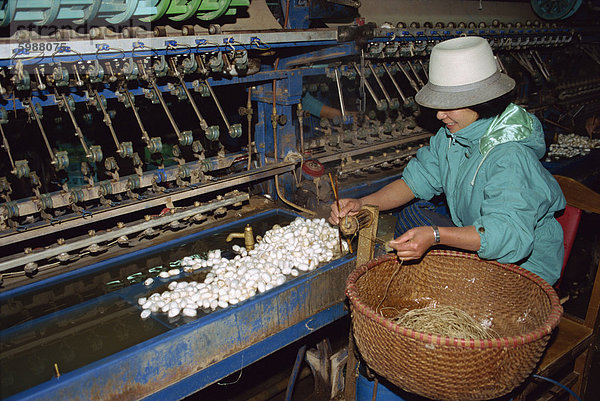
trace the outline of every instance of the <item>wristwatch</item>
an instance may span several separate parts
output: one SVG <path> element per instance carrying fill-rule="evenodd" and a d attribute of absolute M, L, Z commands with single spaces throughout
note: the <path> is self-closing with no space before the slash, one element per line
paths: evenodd
<path fill-rule="evenodd" d="M 433 228 L 434 234 L 434 242 L 435 244 L 439 244 L 441 239 L 440 238 L 440 234 L 439 229 L 436 225 L 432 224 L 431 227 Z"/>

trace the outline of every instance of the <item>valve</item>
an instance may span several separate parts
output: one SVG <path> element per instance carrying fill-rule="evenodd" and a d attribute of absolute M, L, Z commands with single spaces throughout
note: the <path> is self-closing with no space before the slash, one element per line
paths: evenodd
<path fill-rule="evenodd" d="M 55 153 L 55 159 L 53 162 L 54 166 L 56 170 L 63 170 L 69 167 L 69 159 L 68 155 L 66 151 L 59 151 Z"/>
<path fill-rule="evenodd" d="M 161 56 L 160 59 L 155 62 L 152 67 L 155 75 L 157 77 L 162 77 L 166 76 L 169 70 L 166 60 L 164 56 Z"/>
<path fill-rule="evenodd" d="M 103 81 L 104 77 L 104 70 L 97 60 L 89 66 L 87 72 L 88 77 L 91 83 L 98 83 Z"/>
<path fill-rule="evenodd" d="M 209 140 L 213 141 L 217 141 L 219 138 L 220 133 L 219 132 L 219 126 L 215 125 L 211 126 L 209 126 L 205 131 L 205 135 Z"/>
<path fill-rule="evenodd" d="M 54 68 L 51 76 L 53 81 L 56 86 L 61 87 L 68 86 L 69 84 L 69 74 L 67 69 L 60 66 Z"/>
<path fill-rule="evenodd" d="M 159 137 L 151 137 L 147 147 L 150 153 L 158 153 L 162 152 L 162 145 L 161 138 Z"/>
<path fill-rule="evenodd" d="M 232 138 L 239 138 L 242 134 L 242 128 L 241 124 L 233 124 L 232 126 L 231 124 L 231 129 L 229 133 Z"/>
<path fill-rule="evenodd" d="M 190 54 L 190 57 L 186 58 L 182 61 L 182 65 L 184 74 L 190 74 L 194 73 L 198 69 L 198 65 L 194 56 Z"/>
<path fill-rule="evenodd" d="M 122 142 L 120 143 L 118 151 L 117 151 L 122 158 L 127 158 L 132 157 L 133 153 L 133 149 L 132 142 L 127 141 L 129 142 Z"/>
<path fill-rule="evenodd" d="M 123 64 L 122 71 L 127 81 L 128 80 L 137 80 L 137 79 L 139 75 L 139 69 L 137 65 L 134 61 L 133 58 L 131 58 Z"/>
<path fill-rule="evenodd" d="M 193 140 L 192 131 L 183 131 L 182 133 L 181 131 L 181 136 L 179 139 L 179 144 L 183 146 L 187 146 L 192 144 Z"/>
<path fill-rule="evenodd" d="M 222 72 L 224 65 L 224 61 L 221 52 L 218 52 L 214 55 L 213 55 L 209 58 L 208 65 L 211 71 L 214 72 L 218 73 Z"/>
<path fill-rule="evenodd" d="M 11 172 L 18 178 L 30 177 L 30 168 L 28 165 L 28 161 L 26 160 L 16 160 L 14 170 Z"/>
<path fill-rule="evenodd" d="M 203 97 L 209 97 L 210 95 L 210 90 L 206 84 L 197 80 L 193 82 L 193 84 L 194 90 L 199 93 Z"/>

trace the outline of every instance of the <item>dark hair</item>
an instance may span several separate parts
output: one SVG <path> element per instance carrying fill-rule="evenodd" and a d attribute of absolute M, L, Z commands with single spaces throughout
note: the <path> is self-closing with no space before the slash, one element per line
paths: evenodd
<path fill-rule="evenodd" d="M 508 107 L 512 100 L 512 91 L 499 97 L 480 104 L 475 105 L 468 107 L 470 109 L 474 111 L 479 115 L 479 119 L 490 118 L 500 114 Z"/>

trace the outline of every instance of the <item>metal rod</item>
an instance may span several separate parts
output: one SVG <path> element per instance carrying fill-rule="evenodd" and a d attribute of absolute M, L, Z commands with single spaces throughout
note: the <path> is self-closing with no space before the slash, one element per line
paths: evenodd
<path fill-rule="evenodd" d="M 337 67 L 334 67 L 334 70 L 337 87 L 340 104 L 340 108 L 342 117 L 342 124 L 344 124 L 346 120 L 346 115 L 343 97 L 341 82 L 338 69 Z"/>
<path fill-rule="evenodd" d="M 146 144 L 149 149 L 151 147 L 150 142 L 150 138 L 144 126 L 138 111 L 135 106 L 133 97 L 130 92 L 126 89 L 124 89 L 124 92 L 130 104 L 137 122 L 141 130 L 142 134 L 142 138 Z"/>
<path fill-rule="evenodd" d="M 171 58 L 169 61 L 171 62 L 173 71 L 178 78 L 182 87 L 183 88 L 190 103 L 200 123 L 200 127 L 205 131 L 208 125 L 202 115 L 188 88 L 187 87 L 182 74 L 176 69 L 175 61 Z"/>
<path fill-rule="evenodd" d="M 375 79 L 382 91 L 389 105 L 391 105 L 392 101 L 388 93 L 385 89 L 383 84 L 381 80 L 377 74 L 372 64 L 373 63 L 368 63 L 368 66 L 372 73 L 375 78 Z"/>
<path fill-rule="evenodd" d="M 110 116 L 106 110 L 98 92 L 99 91 L 94 91 L 97 102 L 103 114 L 104 118 L 103 120 L 108 127 L 111 134 L 116 145 L 117 153 L 122 153 L 121 145 L 118 139 L 114 130 Z"/>
<path fill-rule="evenodd" d="M 403 93 L 398 84 L 394 78 L 391 72 L 385 63 L 382 63 L 383 67 L 391 80 L 394 86 L 398 92 L 402 99 L 404 104 L 405 104 L 409 103 L 406 97 Z"/>
<path fill-rule="evenodd" d="M 59 95 L 57 91 L 55 91 L 55 96 L 58 97 L 60 96 L 61 100 L 71 120 L 75 130 L 75 136 L 79 139 L 84 150 L 87 158 L 91 158 L 91 153 L 86 143 L 85 142 L 83 134 L 68 103 L 65 95 L 61 94 Z"/>
<path fill-rule="evenodd" d="M 182 134 L 173 117 L 169 110 L 167 105 L 162 95 L 162 93 L 159 89 L 154 79 L 150 79 L 150 82 L 169 120 L 177 136 L 178 140 L 182 141 Z"/>
<path fill-rule="evenodd" d="M 210 93 L 225 123 L 229 133 L 233 132 L 232 131 L 231 127 L 228 120 L 214 92 L 207 79 L 204 80 L 204 81 L 209 90 Z"/>
<path fill-rule="evenodd" d="M 43 138 L 48 151 L 52 161 L 52 164 L 56 164 L 56 159 L 50 145 L 45 132 L 38 115 L 34 105 L 32 101 L 32 98 L 29 98 L 29 106 L 32 113 L 37 123 Z"/>
<path fill-rule="evenodd" d="M 408 63 L 409 66 L 416 78 L 420 86 L 422 87 L 425 85 L 413 65 L 411 60 L 409 60 Z"/>
<path fill-rule="evenodd" d="M 427 70 L 424 65 L 421 59 L 418 60 L 418 61 L 422 68 L 424 74 L 426 78 L 427 79 L 428 79 L 428 75 Z"/>
<path fill-rule="evenodd" d="M 356 64 L 354 63 L 353 65 L 360 77 L 364 79 L 364 85 L 374 101 L 379 105 L 380 101 L 376 95 L 374 91 Z"/>
<path fill-rule="evenodd" d="M 0 123 L 0 132 L 2 136 L 3 144 L 3 146 L 8 154 L 13 171 L 15 168 L 15 166 L 12 155 L 11 154 L 9 144 L 5 135 L 2 125 L 2 123 Z"/>
<path fill-rule="evenodd" d="M 417 85 L 416 83 L 404 68 L 402 64 L 400 62 L 396 62 L 396 64 L 403 73 L 407 79 L 412 88 L 417 92 L 420 90 Z"/>
<path fill-rule="evenodd" d="M 247 170 L 251 170 L 252 152 L 252 115 L 251 111 L 252 111 L 251 95 L 252 91 L 252 87 L 250 85 L 248 88 L 247 102 L 246 107 L 248 126 L 248 130 L 247 134 L 248 138 L 248 159 Z"/>

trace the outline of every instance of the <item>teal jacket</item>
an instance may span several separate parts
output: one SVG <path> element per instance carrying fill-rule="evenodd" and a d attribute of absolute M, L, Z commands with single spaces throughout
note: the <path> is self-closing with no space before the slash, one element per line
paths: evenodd
<path fill-rule="evenodd" d="M 539 161 L 544 154 L 546 148 L 541 124 L 537 118 L 518 106 L 511 104 L 502 114 L 493 118 L 478 120 L 453 134 L 443 127 L 430 139 L 430 146 L 421 148 L 405 168 L 403 178 L 417 198 L 428 200 L 435 195 L 445 193 L 452 220 L 458 227 L 474 225 L 480 236 L 481 246 L 477 254 L 484 259 L 496 260 L 502 263 L 515 263 L 545 279 L 550 284 L 555 283 L 560 276 L 564 253 L 562 228 L 555 218 L 555 212 L 564 209 L 566 203 L 558 183 Z"/>

